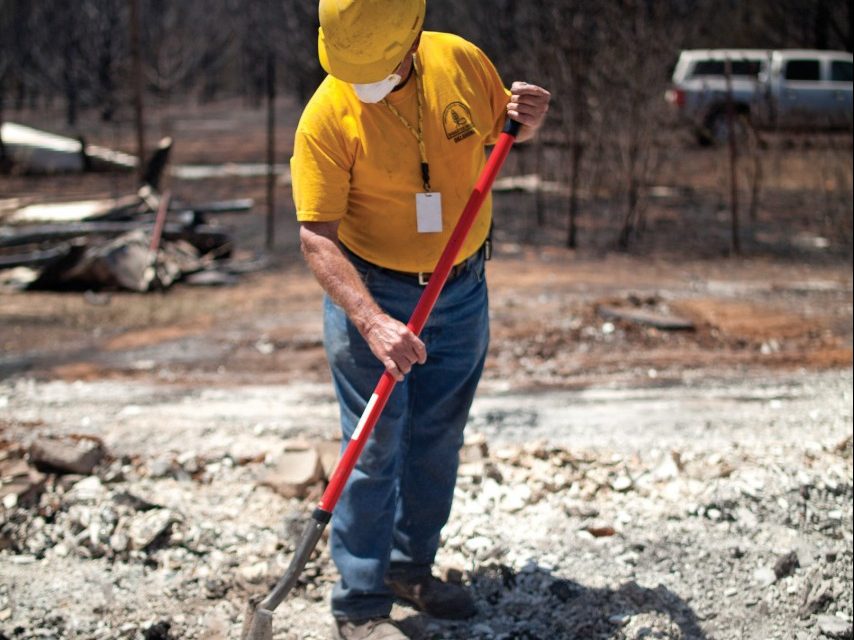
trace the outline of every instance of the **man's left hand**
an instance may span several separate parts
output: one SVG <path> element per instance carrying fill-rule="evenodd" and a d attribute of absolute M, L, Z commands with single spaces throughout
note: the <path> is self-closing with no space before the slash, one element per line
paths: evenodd
<path fill-rule="evenodd" d="M 551 95 L 548 91 L 541 87 L 521 81 L 514 81 L 511 87 L 511 96 L 506 108 L 508 116 L 528 128 L 533 134 L 542 124 L 548 111 Z"/>

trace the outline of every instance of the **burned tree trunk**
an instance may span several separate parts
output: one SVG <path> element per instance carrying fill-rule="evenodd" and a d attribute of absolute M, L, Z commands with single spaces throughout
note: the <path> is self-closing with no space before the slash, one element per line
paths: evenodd
<path fill-rule="evenodd" d="M 140 13 L 139 0 L 130 0 L 130 44 L 132 63 L 133 96 L 137 147 L 138 169 L 140 180 L 144 179 L 145 140 L 144 131 L 143 90 L 143 81 L 140 36 Z"/>
<path fill-rule="evenodd" d="M 0 82 L 0 174 L 6 173 L 10 170 L 11 162 L 7 154 L 6 148 L 3 141 L 2 132 L 2 128 L 4 120 L 4 94 L 2 84 Z"/>
<path fill-rule="evenodd" d="M 267 93 L 267 192 L 266 247 L 268 251 L 274 249 L 275 239 L 275 184 L 276 180 L 275 171 L 275 119 L 276 97 L 276 63 L 274 50 L 270 49 L 267 54 L 266 67 Z"/>
<path fill-rule="evenodd" d="M 579 139 L 574 139 L 571 149 L 570 190 L 568 208 L 568 214 L 569 222 L 566 243 L 567 248 L 577 248 L 577 221 L 579 210 L 579 200 L 578 195 L 581 171 L 581 165 L 584 148 Z"/>
<path fill-rule="evenodd" d="M 733 254 L 737 255 L 741 253 L 739 234 L 739 218 L 738 195 L 737 164 L 736 119 L 732 85 L 732 70 L 731 61 L 728 57 L 725 61 L 726 93 L 726 112 L 728 136 L 731 216 L 731 249 Z"/>

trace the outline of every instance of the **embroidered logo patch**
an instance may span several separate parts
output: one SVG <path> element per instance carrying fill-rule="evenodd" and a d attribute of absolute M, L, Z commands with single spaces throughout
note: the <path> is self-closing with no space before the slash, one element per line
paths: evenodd
<path fill-rule="evenodd" d="M 466 105 L 461 102 L 451 102 L 445 109 L 443 117 L 443 125 L 447 138 L 458 142 L 474 134 L 475 131 L 470 110 Z"/>

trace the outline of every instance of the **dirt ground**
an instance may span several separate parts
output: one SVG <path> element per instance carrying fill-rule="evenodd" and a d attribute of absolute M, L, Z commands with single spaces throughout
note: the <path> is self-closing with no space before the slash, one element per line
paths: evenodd
<path fill-rule="evenodd" d="M 803 156 L 827 157 L 826 147 L 794 146 L 777 158 L 789 178 L 768 181 L 765 205 L 746 226 L 744 255 L 728 256 L 727 213 L 721 210 L 716 151 L 680 148 L 681 181 L 649 201 L 644 232 L 625 253 L 612 250 L 617 215 L 592 197 L 580 222 L 580 249 L 562 248 L 562 198 L 543 197 L 544 225 L 533 214 L 536 196 L 515 192 L 496 194 L 496 254 L 488 269 L 492 317 L 489 359 L 469 430 L 488 442 L 487 470 L 461 475 L 455 511 L 443 537 L 442 565 L 454 567 L 476 595 L 480 614 L 469 624 L 443 624 L 401 608 L 394 614 L 419 638 L 709 639 L 852 638 L 852 279 L 850 223 L 815 207 L 828 200 L 803 173 Z M 7 458 L 42 436 L 80 433 L 103 439 L 110 457 L 91 477 L 52 476 L 38 506 L 2 506 L 0 545 L 0 638 L 236 638 L 246 596 L 269 588 L 293 550 L 293 524 L 311 510 L 311 500 L 286 499 L 257 483 L 287 438 L 334 439 L 338 430 L 320 332 L 321 291 L 301 261 L 287 184 L 277 188 L 276 251 L 264 256 L 264 178 L 170 181 L 174 193 L 189 201 L 253 196 L 259 204 L 253 214 L 224 216 L 237 241 L 236 263 L 255 265 L 233 286 L 216 288 L 179 285 L 159 294 L 0 291 L 0 432 Z M 151 132 L 176 135 L 174 163 L 258 161 L 263 155 L 262 113 L 229 105 L 198 112 L 165 109 Z M 282 606 L 276 638 L 328 638 L 327 600 L 335 570 L 322 549 L 296 595 Z M 56 177 L 0 176 L 0 196 L 31 200 L 118 195 L 134 188 L 129 176 L 89 175 Z M 162 514 L 168 524 L 156 544 L 130 553 L 111 548 L 111 535 L 142 514 Z M 102 143 L 124 146 L 128 131 L 90 126 Z M 690 323 L 690 328 L 664 329 L 639 320 L 638 312 Z M 294 118 L 284 105 L 279 136 L 287 141 Z M 521 148 L 507 172 L 525 172 L 526 152 Z M 149 508 L 128 508 L 127 494 L 145 500 Z M 216 148 L 206 143 L 213 128 L 221 134 Z"/>

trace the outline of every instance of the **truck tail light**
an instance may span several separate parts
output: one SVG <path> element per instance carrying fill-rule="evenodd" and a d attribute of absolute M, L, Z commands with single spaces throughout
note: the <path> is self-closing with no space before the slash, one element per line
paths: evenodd
<path fill-rule="evenodd" d="M 677 88 L 673 88 L 666 91 L 665 96 L 666 101 L 675 106 L 680 108 L 684 106 L 685 102 L 685 92 L 682 90 Z"/>

